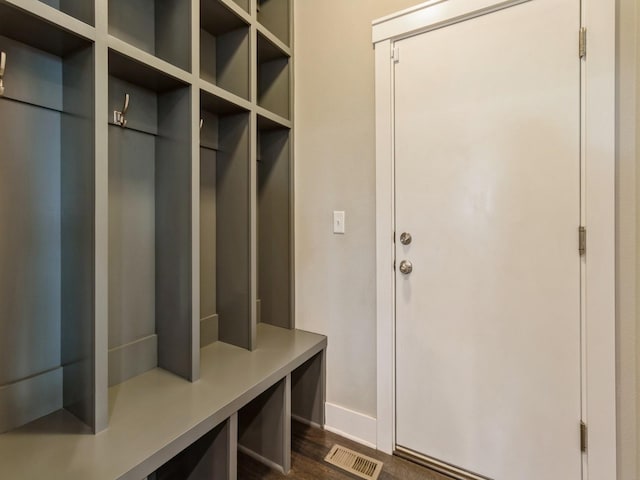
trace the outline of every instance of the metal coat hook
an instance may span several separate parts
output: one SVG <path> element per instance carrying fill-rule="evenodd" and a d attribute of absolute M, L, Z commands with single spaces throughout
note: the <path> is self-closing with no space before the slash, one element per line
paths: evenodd
<path fill-rule="evenodd" d="M 124 107 L 123 105 L 122 111 L 114 111 L 114 123 L 124 128 L 127 125 L 126 114 L 128 110 L 130 101 L 130 96 L 127 92 L 125 95 Z"/>
<path fill-rule="evenodd" d="M 204 128 L 203 127 L 204 121 L 201 117 L 199 125 L 200 129 Z"/>
<path fill-rule="evenodd" d="M 0 96 L 3 96 L 5 91 L 4 84 L 4 77 L 6 65 L 6 60 L 7 56 L 5 52 L 0 52 Z"/>

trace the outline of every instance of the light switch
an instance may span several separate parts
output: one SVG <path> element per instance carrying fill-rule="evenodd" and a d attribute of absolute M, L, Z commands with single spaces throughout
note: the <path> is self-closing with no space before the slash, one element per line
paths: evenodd
<path fill-rule="evenodd" d="M 333 234 L 345 234 L 345 211 L 333 211 Z"/>

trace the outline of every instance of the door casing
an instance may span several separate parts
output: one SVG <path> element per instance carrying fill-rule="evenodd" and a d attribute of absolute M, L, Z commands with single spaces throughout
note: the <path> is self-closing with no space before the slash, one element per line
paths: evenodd
<path fill-rule="evenodd" d="M 615 0 L 582 0 L 582 24 L 587 30 L 587 56 L 582 62 L 581 108 L 582 112 L 581 144 L 582 148 L 582 224 L 587 226 L 587 251 L 583 266 L 584 295 L 583 302 L 583 410 L 588 429 L 588 463 L 584 457 L 585 477 L 591 480 L 616 479 L 615 258 L 615 44 L 616 25 Z M 376 145 L 377 378 L 377 448 L 391 454 L 395 447 L 395 333 L 394 212 L 394 180 L 393 54 L 395 41 L 453 23 L 531 0 L 432 0 L 373 22 L 373 41 L 375 49 Z M 578 55 L 578 32 L 576 32 L 576 55 Z"/>

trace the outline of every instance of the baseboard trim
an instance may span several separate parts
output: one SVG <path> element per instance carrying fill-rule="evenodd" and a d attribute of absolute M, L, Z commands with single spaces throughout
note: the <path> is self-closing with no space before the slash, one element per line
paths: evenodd
<path fill-rule="evenodd" d="M 326 422 L 325 427 L 326 430 L 371 448 L 377 448 L 377 422 L 375 418 L 327 402 L 325 405 Z"/>

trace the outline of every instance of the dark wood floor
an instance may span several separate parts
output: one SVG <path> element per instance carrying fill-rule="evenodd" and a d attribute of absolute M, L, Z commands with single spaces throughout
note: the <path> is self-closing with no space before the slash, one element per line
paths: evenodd
<path fill-rule="evenodd" d="M 376 451 L 329 432 L 306 426 L 294 421 L 292 425 L 292 469 L 288 476 L 279 473 L 272 470 L 242 453 L 238 453 L 238 480 L 292 480 L 351 480 L 359 478 L 324 462 L 324 458 L 334 444 L 338 443 L 343 446 L 368 456 L 384 462 L 384 468 L 378 480 L 451 480 L 451 479 L 399 458 L 387 455 Z"/>

